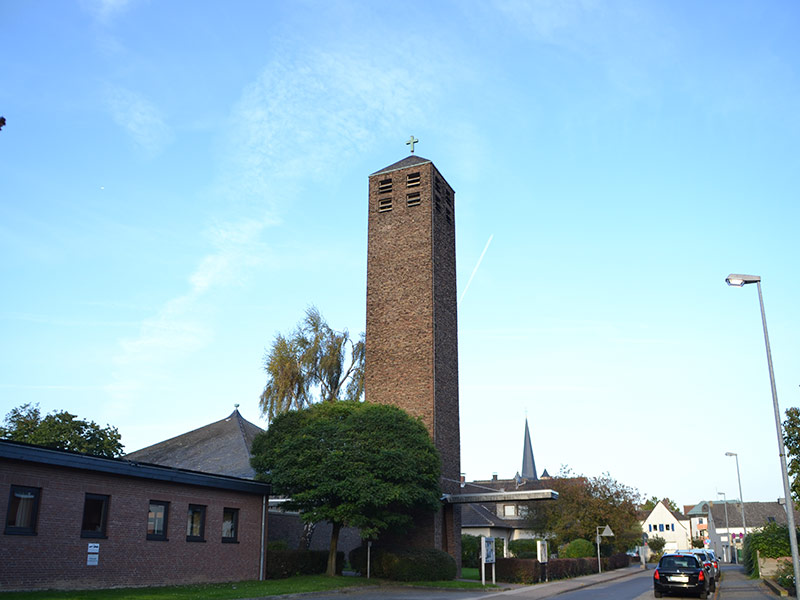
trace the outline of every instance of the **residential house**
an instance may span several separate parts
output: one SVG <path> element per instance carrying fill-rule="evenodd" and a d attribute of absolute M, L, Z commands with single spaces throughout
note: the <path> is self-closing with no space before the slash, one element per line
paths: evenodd
<path fill-rule="evenodd" d="M 738 500 L 729 500 L 725 502 L 708 502 L 709 509 L 708 530 L 708 547 L 712 548 L 726 563 L 732 561 L 734 550 L 741 552 L 745 531 L 742 521 L 742 503 Z M 775 523 L 786 526 L 787 522 L 787 516 L 784 504 L 777 502 L 744 502 L 744 515 L 747 533 L 762 529 L 766 524 Z M 796 509 L 794 513 L 795 522 L 800 524 L 800 513 Z"/>
<path fill-rule="evenodd" d="M 690 519 L 676 511 L 670 510 L 667 500 L 662 500 L 650 511 L 642 514 L 641 525 L 643 533 L 649 538 L 660 537 L 666 541 L 664 551 L 691 548 L 691 542 Z"/>

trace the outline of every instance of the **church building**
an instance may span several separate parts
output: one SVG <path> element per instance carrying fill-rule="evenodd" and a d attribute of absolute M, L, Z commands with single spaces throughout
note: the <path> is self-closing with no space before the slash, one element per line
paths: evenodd
<path fill-rule="evenodd" d="M 460 464 L 457 315 L 454 191 L 431 161 L 413 154 L 413 137 L 411 155 L 372 174 L 369 179 L 367 299 L 365 369 L 365 399 L 370 402 L 397 405 L 425 424 L 442 458 L 441 486 L 445 494 L 457 494 L 459 490 Z M 448 551 L 460 564 L 460 507 L 446 503 L 430 522 L 419 523 L 407 540 L 420 547 L 431 547 Z"/>

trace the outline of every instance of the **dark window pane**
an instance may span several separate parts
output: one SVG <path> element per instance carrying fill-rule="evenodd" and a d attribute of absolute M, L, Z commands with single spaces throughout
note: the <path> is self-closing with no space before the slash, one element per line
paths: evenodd
<path fill-rule="evenodd" d="M 168 502 L 158 501 L 150 501 L 148 514 L 147 529 L 147 540 L 166 540 L 167 536 Z"/>
<path fill-rule="evenodd" d="M 223 514 L 222 535 L 222 542 L 233 542 L 237 541 L 238 527 L 238 517 L 239 509 L 231 508 L 224 508 Z"/>
<path fill-rule="evenodd" d="M 102 538 L 106 537 L 106 528 L 109 499 L 108 495 L 91 494 L 86 493 L 81 531 L 82 537 L 93 537 Z"/>
<path fill-rule="evenodd" d="M 41 490 L 40 488 L 17 486 L 11 485 L 5 532 L 7 534 L 34 535 L 36 532 L 36 527 L 39 501 Z"/>
<path fill-rule="evenodd" d="M 201 505 L 189 505 L 187 524 L 187 541 L 204 541 L 204 531 L 205 513 L 206 507 Z"/>

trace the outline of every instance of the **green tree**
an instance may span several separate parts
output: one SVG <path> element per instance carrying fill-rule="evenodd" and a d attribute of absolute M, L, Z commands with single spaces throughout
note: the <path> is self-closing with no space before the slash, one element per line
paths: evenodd
<path fill-rule="evenodd" d="M 558 500 L 530 503 L 528 515 L 529 526 L 539 533 L 554 536 L 559 547 L 577 539 L 595 539 L 597 526 L 609 525 L 614 533 L 614 537 L 604 537 L 601 544 L 616 551 L 625 551 L 636 545 L 641 538 L 641 528 L 636 515 L 636 509 L 640 502 L 638 491 L 616 481 L 607 473 L 595 478 L 574 475 L 569 468 L 563 468 L 558 476 L 548 481 L 548 486 L 559 493 Z"/>
<path fill-rule="evenodd" d="M 646 500 L 642 505 L 642 510 L 650 511 L 654 509 L 658 503 L 662 502 L 662 499 L 660 499 L 656 496 L 652 496 L 652 497 Z M 669 510 L 675 512 L 680 512 L 679 507 L 673 501 L 668 498 L 664 498 L 663 501 L 666 502 L 666 505 Z"/>
<path fill-rule="evenodd" d="M 662 552 L 666 544 L 666 540 L 660 536 L 654 535 L 656 536 L 648 537 L 647 544 L 650 549 L 652 553 L 657 555 Z"/>
<path fill-rule="evenodd" d="M 5 416 L 4 427 L 0 427 L 0 439 L 22 442 L 48 447 L 107 457 L 119 457 L 122 453 L 123 445 L 117 428 L 109 425 L 102 428 L 93 421 L 79 420 L 77 416 L 66 411 L 57 411 L 42 417 L 39 407 L 28 403 L 13 409 Z"/>
<path fill-rule="evenodd" d="M 439 509 L 440 458 L 424 426 L 399 408 L 392 406 L 343 401 L 319 403 L 304 409 L 286 412 L 275 417 L 269 428 L 253 440 L 251 462 L 259 479 L 272 484 L 274 493 L 288 497 L 286 508 L 300 511 L 304 523 L 330 521 L 332 528 L 327 574 L 334 575 L 339 532 L 342 526 L 358 527 L 364 539 L 375 538 L 383 531 L 403 531 L 412 525 L 414 513 Z"/>
<path fill-rule="evenodd" d="M 317 308 L 312 306 L 307 309 L 305 317 L 290 335 L 277 334 L 271 348 L 264 356 L 264 369 L 267 374 L 267 382 L 260 398 L 260 408 L 270 422 L 278 415 L 287 411 L 307 407 L 316 401 L 359 400 L 363 394 L 364 382 L 364 333 L 356 343 L 351 339 L 348 330 L 339 331 L 333 330 L 324 319 Z"/>
<path fill-rule="evenodd" d="M 794 502 L 800 502 L 800 464 L 800 408 L 792 407 L 786 410 L 786 419 L 783 423 L 784 441 L 788 458 L 788 471 L 791 478 L 791 494 Z"/>

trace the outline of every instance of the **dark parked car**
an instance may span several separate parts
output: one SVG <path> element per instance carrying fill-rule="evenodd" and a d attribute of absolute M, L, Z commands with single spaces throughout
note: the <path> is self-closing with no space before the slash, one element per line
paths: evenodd
<path fill-rule="evenodd" d="M 654 596 L 659 599 L 664 594 L 686 593 L 698 594 L 701 599 L 707 598 L 710 587 L 710 578 L 707 570 L 700 558 L 693 554 L 666 554 L 661 558 L 653 576 L 654 590 Z"/>
<path fill-rule="evenodd" d="M 716 591 L 716 581 L 719 574 L 719 569 L 718 562 L 715 558 L 712 551 L 704 549 L 693 549 L 686 551 L 676 551 L 681 554 L 685 553 L 689 554 L 690 553 L 695 555 L 702 561 L 704 566 L 706 569 L 707 577 L 709 577 L 709 587 L 711 592 Z"/>

